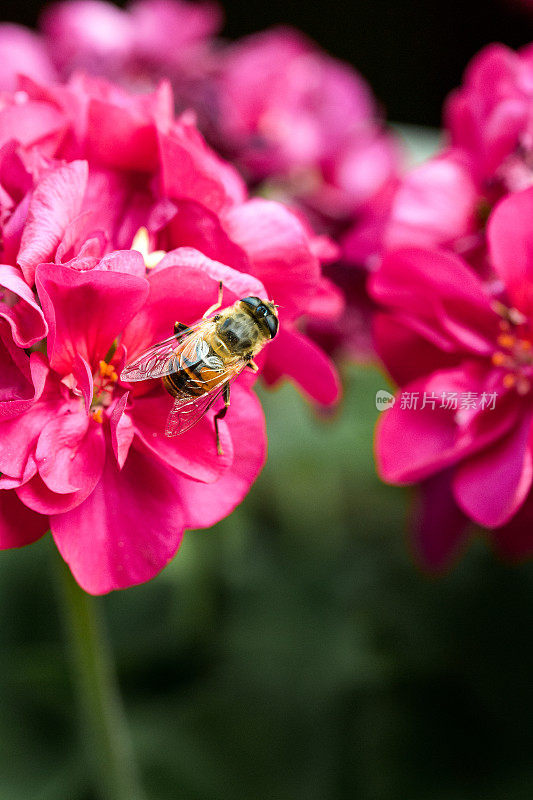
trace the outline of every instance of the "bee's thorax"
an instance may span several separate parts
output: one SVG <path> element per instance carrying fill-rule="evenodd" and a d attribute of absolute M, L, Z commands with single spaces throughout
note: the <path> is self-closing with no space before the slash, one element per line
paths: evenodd
<path fill-rule="evenodd" d="M 254 355 L 261 349 L 267 338 L 258 323 L 251 314 L 241 308 L 240 304 L 236 304 L 220 314 L 220 318 L 216 323 L 216 327 L 211 342 L 211 346 L 221 357 Z"/>

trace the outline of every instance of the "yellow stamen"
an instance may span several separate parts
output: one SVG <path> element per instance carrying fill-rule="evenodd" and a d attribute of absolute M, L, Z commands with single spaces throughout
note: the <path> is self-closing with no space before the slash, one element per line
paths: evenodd
<path fill-rule="evenodd" d="M 509 373 L 504 376 L 503 380 L 503 384 L 506 389 L 510 389 L 511 388 L 515 385 L 516 381 L 516 380 L 515 376 L 511 373 Z"/>
<path fill-rule="evenodd" d="M 137 232 L 134 237 L 132 242 L 131 249 L 140 252 L 143 257 L 147 256 L 149 252 L 149 235 L 148 231 L 145 227 L 141 227 Z"/>
<path fill-rule="evenodd" d="M 518 343 L 523 350 L 531 350 L 532 348 L 532 344 L 530 340 L 522 339 L 518 341 Z"/>
<path fill-rule="evenodd" d="M 136 233 L 132 242 L 131 249 L 140 252 L 143 257 L 147 269 L 152 269 L 157 266 L 162 259 L 166 254 L 166 252 L 161 250 L 151 251 L 150 246 L 149 234 L 146 227 L 141 227 Z"/>
<path fill-rule="evenodd" d="M 501 352 L 497 352 L 492 355 L 492 363 L 496 366 L 501 366 L 505 363 L 506 359 L 506 357 L 504 353 Z"/>
<path fill-rule="evenodd" d="M 103 361 L 99 361 L 99 372 L 101 377 L 105 379 L 106 378 L 114 383 L 118 381 L 118 376 L 114 366 Z"/>
<path fill-rule="evenodd" d="M 497 341 L 500 346 L 507 349 L 511 349 L 515 345 L 516 341 L 515 337 L 510 334 L 502 334 L 498 336 Z"/>
<path fill-rule="evenodd" d="M 103 414 L 101 406 L 92 413 L 92 419 L 96 422 L 100 424 L 104 423 L 103 422 Z"/>
<path fill-rule="evenodd" d="M 149 253 L 145 256 L 145 264 L 148 269 L 152 269 L 156 267 L 166 254 L 166 252 L 161 250 L 157 250 Z"/>

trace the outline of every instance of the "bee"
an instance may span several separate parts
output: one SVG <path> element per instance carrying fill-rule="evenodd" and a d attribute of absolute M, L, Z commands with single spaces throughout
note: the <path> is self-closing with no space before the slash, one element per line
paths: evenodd
<path fill-rule="evenodd" d="M 121 379 L 128 382 L 160 379 L 165 389 L 175 400 L 167 419 L 165 435 L 171 437 L 181 434 L 195 425 L 222 394 L 225 405 L 214 416 L 217 452 L 222 455 L 218 424 L 224 417 L 230 404 L 230 383 L 247 367 L 257 373 L 258 368 L 254 358 L 278 332 L 279 322 L 275 304 L 255 296 L 246 297 L 219 311 L 222 305 L 223 286 L 221 281 L 217 302 L 207 310 L 200 321 L 190 326 L 176 321 L 173 335 L 145 351 L 122 370 Z"/>

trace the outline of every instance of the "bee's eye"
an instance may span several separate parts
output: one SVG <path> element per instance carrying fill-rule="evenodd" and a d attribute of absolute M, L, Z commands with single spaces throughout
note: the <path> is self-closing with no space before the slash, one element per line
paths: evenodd
<path fill-rule="evenodd" d="M 266 319 L 267 324 L 270 334 L 271 339 L 275 337 L 278 331 L 279 323 L 278 319 L 274 314 L 269 314 Z"/>
<path fill-rule="evenodd" d="M 261 304 L 260 298 L 254 296 L 251 296 L 243 298 L 241 302 L 244 303 L 250 307 L 250 308 L 255 309 Z"/>
<path fill-rule="evenodd" d="M 266 316 L 270 313 L 268 308 L 262 304 L 259 304 L 255 310 L 255 313 L 259 316 L 261 316 L 265 317 Z"/>

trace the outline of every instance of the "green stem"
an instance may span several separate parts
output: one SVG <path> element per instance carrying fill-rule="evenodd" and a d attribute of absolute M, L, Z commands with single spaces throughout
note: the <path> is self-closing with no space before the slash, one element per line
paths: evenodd
<path fill-rule="evenodd" d="M 70 643 L 71 657 L 83 724 L 82 737 L 93 771 L 95 789 L 100 800 L 145 800 L 141 789 L 116 677 L 111 650 L 103 626 L 101 600 L 85 593 L 75 581 L 66 565 L 61 561 L 59 568 L 63 604 Z"/>

